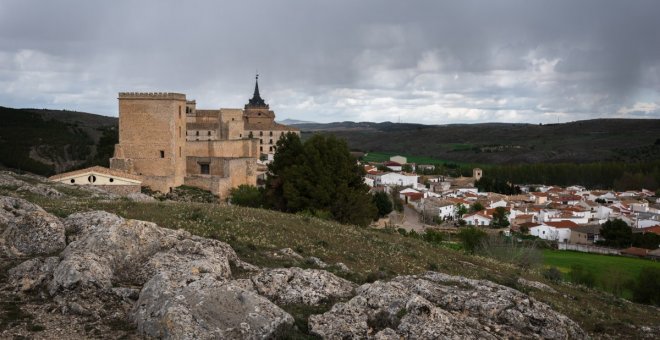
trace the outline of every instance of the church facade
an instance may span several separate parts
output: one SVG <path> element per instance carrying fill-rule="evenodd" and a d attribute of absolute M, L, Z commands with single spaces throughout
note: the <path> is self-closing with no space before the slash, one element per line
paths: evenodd
<path fill-rule="evenodd" d="M 277 139 L 289 132 L 300 134 L 299 130 L 274 122 L 275 114 L 260 96 L 257 79 L 253 96 L 243 109 L 223 108 L 217 110 L 197 109 L 195 100 L 187 100 L 185 93 L 119 93 L 119 143 L 115 147 L 115 152 L 110 161 L 110 168 L 142 177 L 142 184 L 163 193 L 181 185 L 188 185 L 208 190 L 223 198 L 227 196 L 230 189 L 242 184 L 255 185 L 257 176 L 257 159 L 270 159 L 275 152 Z"/>

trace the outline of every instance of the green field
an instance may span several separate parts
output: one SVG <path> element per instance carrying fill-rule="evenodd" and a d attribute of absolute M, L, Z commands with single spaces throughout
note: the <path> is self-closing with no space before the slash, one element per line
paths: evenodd
<path fill-rule="evenodd" d="M 618 276 L 625 281 L 632 280 L 636 280 L 642 268 L 649 266 L 657 268 L 660 268 L 660 262 L 644 259 L 628 257 L 585 253 L 569 251 L 544 250 L 544 265 L 547 267 L 557 267 L 564 275 L 566 280 L 568 280 L 568 275 L 573 265 L 582 265 L 584 269 L 593 273 L 596 278 L 596 286 L 600 288 L 605 288 L 604 282 L 614 276 Z M 628 296 L 630 292 L 625 292 L 623 296 Z"/>
<path fill-rule="evenodd" d="M 363 157 L 363 161 L 368 162 L 381 162 L 388 161 L 392 155 L 393 156 L 400 155 L 406 157 L 409 163 L 424 164 L 438 164 L 451 163 L 459 165 L 469 165 L 466 163 L 464 163 L 447 160 L 438 159 L 429 157 L 417 156 L 409 156 L 395 153 L 375 152 L 369 152 Z"/>

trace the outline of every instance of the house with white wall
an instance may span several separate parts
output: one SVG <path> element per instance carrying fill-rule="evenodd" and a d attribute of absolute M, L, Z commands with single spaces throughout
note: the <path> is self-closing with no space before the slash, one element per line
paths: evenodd
<path fill-rule="evenodd" d="M 476 212 L 476 213 L 465 215 L 463 216 L 463 220 L 465 220 L 467 224 L 467 225 L 476 226 L 488 226 L 492 223 L 492 218 L 489 216 L 481 212 Z"/>

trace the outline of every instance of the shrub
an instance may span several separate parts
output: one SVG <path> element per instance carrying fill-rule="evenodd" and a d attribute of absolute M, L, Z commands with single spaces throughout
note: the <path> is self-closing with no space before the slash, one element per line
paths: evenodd
<path fill-rule="evenodd" d="M 263 197 L 263 193 L 256 187 L 251 185 L 243 184 L 235 188 L 230 189 L 230 202 L 237 205 L 241 206 L 250 207 L 262 207 L 264 201 Z"/>
<path fill-rule="evenodd" d="M 569 274 L 570 280 L 574 283 L 583 285 L 592 288 L 594 287 L 596 279 L 594 273 L 585 269 L 582 265 L 572 265 Z"/>
<path fill-rule="evenodd" d="M 633 301 L 641 303 L 650 304 L 660 306 L 660 268 L 648 267 L 644 267 L 640 272 L 636 281 L 632 288 L 633 292 Z"/>
<path fill-rule="evenodd" d="M 513 264 L 524 270 L 540 266 L 543 262 L 542 251 L 537 247 L 535 242 L 524 242 L 515 238 L 500 236 L 495 236 L 484 240 L 478 252 L 482 255 Z"/>
<path fill-rule="evenodd" d="M 543 277 L 548 280 L 554 282 L 558 282 L 562 281 L 563 277 L 562 273 L 555 267 L 551 267 L 546 269 L 542 272 Z"/>
<path fill-rule="evenodd" d="M 428 229 L 422 236 L 423 240 L 430 243 L 435 244 L 441 244 L 443 240 L 443 235 L 441 232 L 430 229 Z"/>
<path fill-rule="evenodd" d="M 373 195 L 372 200 L 377 209 L 378 213 L 377 217 L 383 217 L 392 212 L 393 206 L 388 194 L 384 192 L 377 192 Z"/>
<path fill-rule="evenodd" d="M 464 249 L 469 253 L 474 253 L 481 245 L 483 241 L 487 235 L 483 230 L 478 229 L 474 227 L 470 227 L 466 228 L 462 228 L 458 234 L 458 238 L 460 239 Z"/>

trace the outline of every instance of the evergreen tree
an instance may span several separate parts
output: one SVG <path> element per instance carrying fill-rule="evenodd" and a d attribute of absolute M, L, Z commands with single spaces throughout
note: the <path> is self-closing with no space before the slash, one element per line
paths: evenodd
<path fill-rule="evenodd" d="M 378 217 L 383 217 L 392 212 L 393 206 L 388 194 L 384 192 L 377 192 L 373 195 L 372 200 L 377 209 L 378 213 Z"/>
<path fill-rule="evenodd" d="M 369 187 L 363 182 L 364 171 L 350 154 L 346 143 L 332 136 L 314 135 L 303 144 L 297 134 L 289 133 L 279 140 L 273 162 L 269 166 L 269 174 L 267 182 L 267 200 L 274 209 L 290 212 L 309 211 L 313 213 L 329 213 L 338 222 L 362 225 L 367 225 L 376 214 L 376 209 L 369 194 Z"/>
<path fill-rule="evenodd" d="M 610 220 L 604 223 L 601 228 L 600 235 L 606 240 L 601 243 L 606 245 L 621 248 L 630 247 L 632 243 L 633 236 L 631 227 L 626 224 L 623 220 L 619 219 L 613 219 L 615 220 Z"/>

